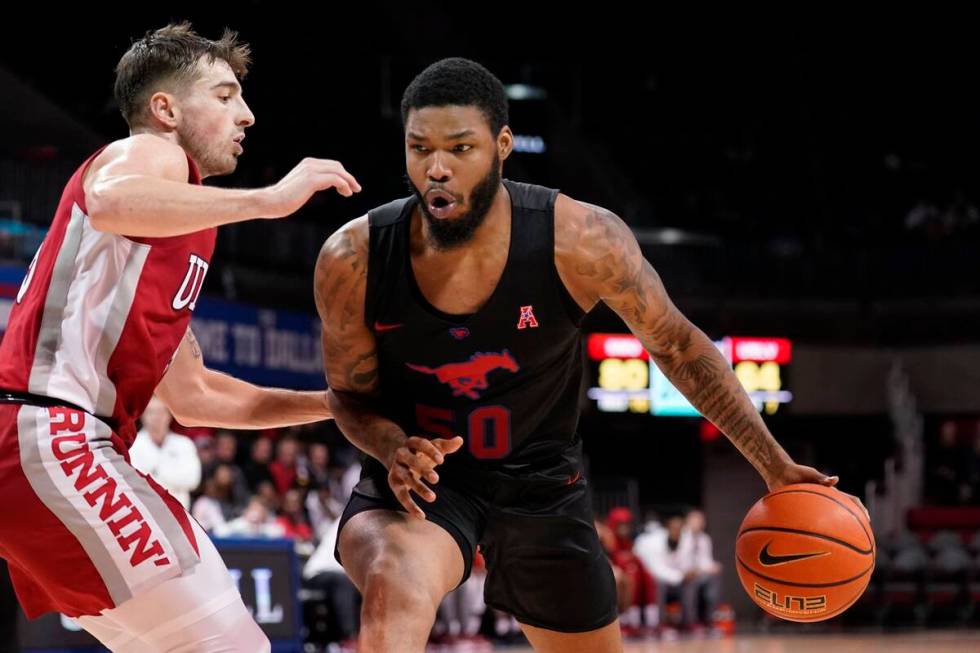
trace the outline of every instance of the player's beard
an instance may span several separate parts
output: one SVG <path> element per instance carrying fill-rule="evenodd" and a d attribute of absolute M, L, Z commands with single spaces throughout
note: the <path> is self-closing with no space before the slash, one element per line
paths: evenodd
<path fill-rule="evenodd" d="M 177 131 L 180 145 L 191 157 L 197 165 L 202 177 L 227 175 L 233 173 L 237 166 L 237 158 L 229 151 L 231 147 L 229 140 L 222 145 L 211 141 L 215 140 L 192 125 L 178 127 Z"/>
<path fill-rule="evenodd" d="M 490 170 L 473 189 L 470 194 L 468 211 L 459 217 L 443 219 L 435 218 L 429 211 L 423 195 L 406 175 L 406 180 L 417 199 L 423 216 L 429 228 L 429 240 L 436 249 L 445 250 L 455 248 L 468 242 L 485 219 L 498 191 L 501 179 L 499 155 L 495 154 Z"/>

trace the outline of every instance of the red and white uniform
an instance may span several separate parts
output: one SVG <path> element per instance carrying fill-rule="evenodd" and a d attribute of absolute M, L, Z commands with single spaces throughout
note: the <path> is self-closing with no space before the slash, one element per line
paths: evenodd
<path fill-rule="evenodd" d="M 0 555 L 7 559 L 20 601 L 28 617 L 55 610 L 73 616 L 98 614 L 170 579 L 189 574 L 199 562 L 198 545 L 185 509 L 164 490 L 129 465 L 127 451 L 135 436 L 135 423 L 167 369 L 187 329 L 214 249 L 216 229 L 170 238 L 132 238 L 96 231 L 88 218 L 81 179 L 97 152 L 78 169 L 66 186 L 48 234 L 29 269 L 16 300 L 0 350 L 0 389 L 34 394 L 64 401 L 84 409 L 0 403 Z M 189 158 L 189 183 L 201 183 L 197 168 Z"/>

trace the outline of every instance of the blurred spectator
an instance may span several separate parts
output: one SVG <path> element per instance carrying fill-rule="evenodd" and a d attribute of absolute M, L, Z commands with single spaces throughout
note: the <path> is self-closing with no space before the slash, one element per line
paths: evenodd
<path fill-rule="evenodd" d="M 277 513 L 280 505 L 280 497 L 271 481 L 263 481 L 256 490 L 255 497 L 261 501 L 271 513 Z"/>
<path fill-rule="evenodd" d="M 306 501 L 307 514 L 309 515 L 310 523 L 317 538 L 323 538 L 323 531 L 331 525 L 333 521 L 339 518 L 345 505 L 334 498 L 329 485 L 316 487 L 308 493 Z"/>
<path fill-rule="evenodd" d="M 275 487 L 279 494 L 283 494 L 295 485 L 300 475 L 299 466 L 299 443 L 293 436 L 286 436 L 277 444 L 276 458 L 269 466 Z"/>
<path fill-rule="evenodd" d="M 471 573 L 465 582 L 447 595 L 440 604 L 437 622 L 445 632 L 448 642 L 452 642 L 458 649 L 465 646 L 468 651 L 493 651 L 493 646 L 479 634 L 484 614 L 487 608 L 483 599 L 483 594 L 486 576 L 485 560 L 479 550 L 475 554 Z"/>
<path fill-rule="evenodd" d="M 238 439 L 233 432 L 225 430 L 218 430 L 214 436 L 215 446 L 215 458 L 218 462 L 230 465 L 230 466 L 239 467 L 238 454 Z"/>
<path fill-rule="evenodd" d="M 928 466 L 927 490 L 931 501 L 945 505 L 953 505 L 961 502 L 965 494 L 969 494 L 968 466 L 971 458 L 969 451 L 959 443 L 957 424 L 954 420 L 944 420 L 940 426 L 938 443 L 931 457 L 931 462 Z"/>
<path fill-rule="evenodd" d="M 681 598 L 683 611 L 690 617 L 690 623 L 698 622 L 710 628 L 713 619 L 712 615 L 717 607 L 720 595 L 720 576 L 721 566 L 713 557 L 712 542 L 710 537 L 705 531 L 705 516 L 701 510 L 695 509 L 688 514 L 685 521 L 686 533 L 681 539 L 682 552 L 686 559 L 684 567 L 693 571 L 690 581 L 684 585 Z"/>
<path fill-rule="evenodd" d="M 638 634 L 643 624 L 650 628 L 657 627 L 659 620 L 657 605 L 657 590 L 653 577 L 634 552 L 634 525 L 632 512 L 626 507 L 616 507 L 610 511 L 607 522 L 613 537 L 613 548 L 610 559 L 614 567 L 620 569 L 628 579 L 632 594 L 629 598 L 628 608 L 621 618 L 626 634 Z"/>
<path fill-rule="evenodd" d="M 212 464 L 215 459 L 214 444 L 213 437 L 209 435 L 203 435 L 193 440 L 197 449 L 197 453 L 202 469 L 208 469 Z M 206 478 L 204 475 L 202 478 Z"/>
<path fill-rule="evenodd" d="M 514 616 L 500 610 L 492 609 L 494 625 L 493 633 L 497 640 L 505 644 L 524 643 L 526 640 L 523 635 L 519 624 Z"/>
<path fill-rule="evenodd" d="M 217 465 L 226 465 L 231 471 L 233 478 L 232 486 L 234 500 L 238 504 L 243 506 L 252 493 L 246 480 L 245 475 L 237 460 L 238 448 L 238 438 L 232 431 L 220 430 L 214 435 L 214 458 L 210 465 L 204 468 L 204 478 L 210 477 Z"/>
<path fill-rule="evenodd" d="M 295 488 L 287 491 L 283 497 L 281 504 L 280 513 L 276 521 L 281 527 L 285 537 L 309 543 L 313 538 L 313 532 L 307 519 L 303 505 L 303 495 L 301 491 Z"/>
<path fill-rule="evenodd" d="M 938 206 L 930 202 L 924 200 L 917 203 L 907 214 L 904 221 L 905 229 L 911 232 L 921 232 L 931 240 L 937 240 L 945 237 L 952 232 L 953 225 L 949 222 L 948 217 L 941 212 Z"/>
<path fill-rule="evenodd" d="M 637 539 L 635 550 L 637 556 L 656 579 L 659 614 L 663 616 L 668 602 L 674 600 L 681 600 L 685 585 L 696 576 L 696 572 L 689 566 L 689 557 L 682 548 L 681 541 L 684 534 L 684 517 L 676 515 L 667 519 L 665 531 L 642 535 Z M 695 614 L 682 613 L 682 624 L 686 626 L 694 623 Z"/>
<path fill-rule="evenodd" d="M 348 640 L 354 637 L 358 629 L 358 611 L 359 594 L 334 555 L 339 527 L 339 514 L 322 523 L 323 529 L 319 531 L 320 543 L 305 565 L 302 573 L 306 586 L 323 591 L 328 610 L 328 637 L 334 641 Z"/>
<path fill-rule="evenodd" d="M 214 529 L 214 533 L 217 537 L 266 538 L 277 538 L 285 536 L 283 528 L 273 517 L 271 513 L 260 499 L 256 497 L 249 502 L 243 514 L 239 517 L 221 526 Z"/>
<path fill-rule="evenodd" d="M 337 481 L 334 474 L 329 470 L 330 458 L 330 452 L 328 446 L 321 442 L 312 442 L 308 448 L 308 459 L 307 470 L 311 486 L 330 485 L 333 492 L 338 493 Z"/>
<path fill-rule="evenodd" d="M 227 465 L 219 465 L 211 478 L 206 479 L 204 485 L 204 492 L 193 504 L 192 515 L 206 531 L 211 532 L 223 526 L 238 515 L 238 510 L 232 499 L 233 473 Z"/>
<path fill-rule="evenodd" d="M 640 535 L 661 533 L 665 531 L 664 527 L 657 512 L 649 509 L 645 513 L 645 519 L 642 531 Z"/>
<path fill-rule="evenodd" d="M 596 517 L 594 524 L 600 542 L 610 561 L 616 587 L 618 613 L 623 614 L 628 611 L 632 603 L 634 592 L 632 580 L 618 567 L 613 564 L 611 558 L 616 549 L 616 540 L 613 532 L 605 522 Z"/>
<path fill-rule="evenodd" d="M 257 492 L 259 486 L 266 481 L 274 485 L 274 479 L 268 467 L 272 457 L 273 444 L 271 438 L 260 436 L 253 440 L 251 447 L 250 457 L 243 470 L 249 489 L 253 492 Z"/>
<path fill-rule="evenodd" d="M 202 469 L 196 446 L 189 438 L 174 433 L 170 430 L 172 415 L 162 401 L 153 396 L 148 404 L 141 418 L 143 428 L 139 431 L 129 452 L 131 464 L 139 471 L 149 475 L 181 502 L 185 508 L 190 508 L 190 493 L 200 485 Z"/>
<path fill-rule="evenodd" d="M 341 479 L 341 494 L 335 498 L 345 504 L 349 499 L 355 486 L 356 486 L 360 479 L 362 468 L 359 458 L 355 458 L 342 474 Z"/>
<path fill-rule="evenodd" d="M 906 215 L 904 222 L 905 229 L 912 233 L 922 233 L 928 240 L 936 241 L 967 232 L 975 227 L 980 221 L 980 209 L 970 201 L 962 190 L 956 190 L 948 202 L 943 202 L 943 207 L 927 200 L 920 200 Z"/>

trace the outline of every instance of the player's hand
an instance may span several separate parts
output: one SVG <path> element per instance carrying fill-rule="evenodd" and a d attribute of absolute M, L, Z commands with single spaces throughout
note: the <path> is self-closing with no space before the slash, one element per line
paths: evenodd
<path fill-rule="evenodd" d="M 276 184 L 267 189 L 268 213 L 267 218 L 278 218 L 288 216 L 300 208 L 317 192 L 334 187 L 340 195 L 347 197 L 361 191 L 361 187 L 355 178 L 344 169 L 343 165 L 336 161 L 321 159 L 305 158 Z"/>
<path fill-rule="evenodd" d="M 435 470 L 436 466 L 444 462 L 445 456 L 458 450 L 463 445 L 463 439 L 458 436 L 451 439 L 430 439 L 419 437 L 410 437 L 394 451 L 386 462 L 389 471 L 388 482 L 398 501 L 411 515 L 423 520 L 426 516 L 410 495 L 413 491 L 424 500 L 431 503 L 437 496 L 422 480 L 434 485 L 440 479 Z"/>
<path fill-rule="evenodd" d="M 838 476 L 829 476 L 812 467 L 789 463 L 782 471 L 767 482 L 770 493 L 784 486 L 799 483 L 813 483 L 829 487 L 835 487 L 839 480 Z M 865 507 L 858 497 L 843 493 L 857 504 L 870 522 L 870 515 Z"/>

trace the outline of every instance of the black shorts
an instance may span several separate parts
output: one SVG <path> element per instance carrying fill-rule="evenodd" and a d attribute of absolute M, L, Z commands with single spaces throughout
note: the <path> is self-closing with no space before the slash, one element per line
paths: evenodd
<path fill-rule="evenodd" d="M 458 543 L 466 565 L 462 581 L 469 577 L 477 544 L 486 560 L 487 576 L 484 593 L 486 605 L 514 615 L 520 623 L 561 632 L 586 632 L 606 626 L 617 618 L 616 588 L 610 564 L 595 532 L 591 496 L 583 471 L 580 440 L 552 456 L 533 464 L 505 465 L 490 470 L 463 465 L 453 466 L 450 458 L 439 468 L 440 482 L 433 487 L 437 498 L 431 505 L 412 495 L 425 512 L 427 519 L 445 529 Z M 404 510 L 389 489 L 386 470 L 374 460 L 369 460 L 342 516 L 340 530 L 353 515 L 372 509 Z"/>

